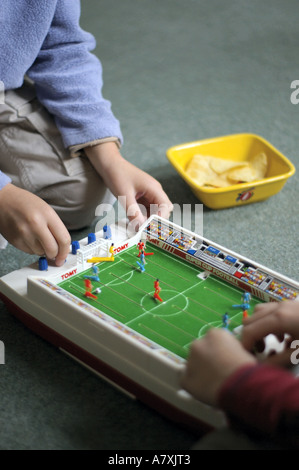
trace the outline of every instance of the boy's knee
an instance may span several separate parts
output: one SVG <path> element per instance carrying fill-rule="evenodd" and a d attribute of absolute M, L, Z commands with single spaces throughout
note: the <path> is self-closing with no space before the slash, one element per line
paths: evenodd
<path fill-rule="evenodd" d="M 111 209 L 115 201 L 115 197 L 111 193 L 104 184 L 101 178 L 94 172 L 76 179 L 68 182 L 60 188 L 57 193 L 57 188 L 52 195 L 43 196 L 47 201 L 55 210 L 69 230 L 77 230 L 88 226 L 92 223 L 96 216 L 96 210 L 100 204 L 111 205 Z"/>

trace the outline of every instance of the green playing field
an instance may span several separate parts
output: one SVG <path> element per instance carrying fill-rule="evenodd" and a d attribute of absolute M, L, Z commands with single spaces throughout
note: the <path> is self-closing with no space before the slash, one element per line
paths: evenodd
<path fill-rule="evenodd" d="M 242 324 L 243 313 L 241 308 L 234 308 L 235 304 L 242 304 L 242 290 L 212 275 L 205 277 L 203 270 L 162 250 L 147 242 L 146 252 L 154 254 L 145 257 L 145 272 L 142 273 L 138 265 L 138 251 L 135 246 L 128 249 L 115 256 L 115 261 L 98 263 L 99 273 L 99 281 L 92 280 L 92 291 L 98 299 L 90 299 L 85 297 L 84 275 L 94 276 L 92 267 L 62 282 L 59 286 L 146 337 L 181 357 L 187 358 L 190 345 L 194 339 L 202 337 L 210 327 L 223 327 L 222 317 L 227 312 L 229 316 L 229 329 L 232 330 Z M 158 278 L 161 289 L 160 295 L 162 302 L 154 298 L 154 282 Z M 248 315 L 261 300 L 252 298 Z M 101 289 L 100 293 L 95 293 L 97 288 Z"/>

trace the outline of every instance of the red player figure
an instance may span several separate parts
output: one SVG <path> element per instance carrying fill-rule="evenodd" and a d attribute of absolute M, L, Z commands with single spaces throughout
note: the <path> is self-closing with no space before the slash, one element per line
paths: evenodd
<path fill-rule="evenodd" d="M 144 257 L 145 256 L 153 255 L 155 253 L 147 253 L 145 252 L 146 246 L 145 244 L 141 239 L 137 245 L 137 249 L 138 247 L 139 252 L 137 256 L 140 257 L 142 252 L 144 253 Z"/>
<path fill-rule="evenodd" d="M 243 310 L 243 319 L 244 321 L 247 317 L 248 319 L 248 314 L 247 310 Z"/>
<path fill-rule="evenodd" d="M 140 256 L 141 252 L 145 250 L 145 244 L 141 239 L 137 245 L 137 249 L 138 247 L 139 252 L 138 256 Z"/>
<path fill-rule="evenodd" d="M 160 302 L 164 302 L 163 301 L 159 295 L 159 294 L 161 290 L 161 288 L 159 284 L 159 279 L 156 279 L 155 283 L 154 281 L 154 285 L 155 291 L 153 297 L 154 295 L 154 299 L 156 299 L 160 301 Z"/>
<path fill-rule="evenodd" d="M 84 280 L 85 288 L 85 297 L 89 298 L 98 299 L 96 298 L 98 297 L 93 294 L 91 292 L 93 285 L 92 287 L 91 281 L 90 279 L 86 279 Z"/>

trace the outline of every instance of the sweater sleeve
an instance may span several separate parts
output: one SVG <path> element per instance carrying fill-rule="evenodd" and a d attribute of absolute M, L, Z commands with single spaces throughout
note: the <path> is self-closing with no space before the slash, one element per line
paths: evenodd
<path fill-rule="evenodd" d="M 0 190 L 9 183 L 11 183 L 11 179 L 6 175 L 0 171 Z"/>
<path fill-rule="evenodd" d="M 237 423 L 247 430 L 260 433 L 264 436 L 299 449 L 299 380 L 288 371 L 278 368 L 265 365 L 258 365 L 256 366 L 246 366 L 240 369 L 227 380 L 220 391 L 219 400 L 219 405 L 226 413 L 232 422 Z"/>
<path fill-rule="evenodd" d="M 79 25 L 80 13 L 80 0 L 58 0 L 51 26 L 36 60 L 26 74 L 35 82 L 37 95 L 40 101 L 54 117 L 57 126 L 61 133 L 66 148 L 101 139 L 116 137 L 121 143 L 122 137 L 119 122 L 111 111 L 111 103 L 102 97 L 102 67 L 100 61 L 91 52 L 95 47 L 95 40 L 92 35 L 82 30 Z"/>

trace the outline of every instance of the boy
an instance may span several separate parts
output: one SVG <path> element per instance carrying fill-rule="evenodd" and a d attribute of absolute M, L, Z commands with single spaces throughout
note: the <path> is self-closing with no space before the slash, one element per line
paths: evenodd
<path fill-rule="evenodd" d="M 148 208 L 154 203 L 162 216 L 168 217 L 173 206 L 157 181 L 124 159 L 118 151 L 123 140 L 118 121 L 112 113 L 110 103 L 102 97 L 102 84 L 101 63 L 90 52 L 95 46 L 94 38 L 79 27 L 80 0 L 1 0 L 0 56 L 0 77 L 5 93 L 0 105 L 0 234 L 12 244 L 21 250 L 54 259 L 58 266 L 63 264 L 69 250 L 70 238 L 68 230 L 80 228 L 90 224 L 95 214 L 95 208 L 101 203 L 114 203 L 115 197 L 123 196 L 128 217 L 137 225 L 143 222 L 145 217 L 140 211 L 138 203 Z"/>

